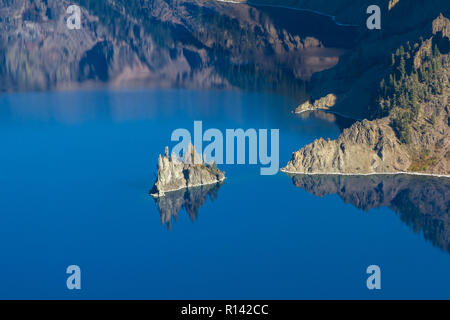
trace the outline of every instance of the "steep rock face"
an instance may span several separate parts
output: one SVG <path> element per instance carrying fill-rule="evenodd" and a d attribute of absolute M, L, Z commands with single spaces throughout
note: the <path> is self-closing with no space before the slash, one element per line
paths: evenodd
<path fill-rule="evenodd" d="M 318 140 L 294 153 L 292 159 L 283 170 L 286 172 L 313 173 L 366 174 L 406 172 L 427 174 L 450 175 L 450 110 L 449 106 L 450 80 L 450 54 L 448 53 L 449 39 L 445 34 L 450 21 L 440 15 L 433 24 L 433 36 L 412 45 L 408 44 L 407 52 L 402 46 L 392 58 L 391 74 L 381 82 L 377 102 L 372 108 L 373 112 L 379 119 L 371 121 L 366 120 L 356 123 L 344 131 L 339 138 L 333 141 Z"/>
<path fill-rule="evenodd" d="M 333 94 L 328 94 L 328 95 L 315 101 L 312 104 L 310 100 L 300 105 L 295 109 L 294 113 L 299 114 L 307 111 L 322 110 L 328 110 L 333 107 L 336 103 L 337 97 Z"/>
<path fill-rule="evenodd" d="M 409 42 L 416 42 L 421 36 L 426 39 L 432 35 L 432 22 L 441 13 L 450 16 L 450 8 L 447 0 L 428 0 L 425 6 L 421 0 L 410 0 L 392 1 L 389 10 L 389 1 L 353 1 L 351 5 L 343 1 L 334 1 L 324 8 L 337 15 L 339 21 L 359 24 L 362 33 L 358 40 L 358 44 L 355 49 L 340 57 L 339 63 L 334 67 L 319 73 L 314 74 L 310 86 L 310 94 L 313 99 L 321 98 L 331 92 L 337 96 L 338 100 L 332 110 L 356 119 L 363 119 L 371 116 L 369 106 L 381 80 L 386 74 L 391 62 L 391 54 L 400 46 Z M 382 11 L 382 23 L 381 30 L 368 30 L 365 25 L 365 20 L 369 16 L 364 13 L 366 9 L 371 4 L 379 4 Z M 297 0 L 299 4 L 305 3 L 309 5 L 308 1 Z"/>
<path fill-rule="evenodd" d="M 407 171 L 411 163 L 407 150 L 399 142 L 392 128 L 390 127 L 387 119 L 382 120 L 357 122 L 349 128 L 344 130 L 340 137 L 336 140 L 328 141 L 320 139 L 305 147 L 299 151 L 294 153 L 292 159 L 282 171 L 288 172 L 305 173 L 331 173 L 354 174 L 389 173 L 401 171 Z"/>
<path fill-rule="evenodd" d="M 158 162 L 158 168 L 157 179 L 150 193 L 155 198 L 164 196 L 165 193 L 182 189 L 219 183 L 225 180 L 225 174 L 217 168 L 215 164 L 206 165 L 201 156 L 195 151 L 194 147 L 190 144 L 184 159 L 180 160 L 177 155 L 173 154 L 170 157 L 167 146 L 166 148 L 164 156 L 159 155 Z"/>
<path fill-rule="evenodd" d="M 334 1 L 324 0 L 285 0 L 281 1 L 269 0 L 254 0 L 246 2 L 279 6 L 287 6 L 318 11 L 334 16 L 337 22 L 359 26 L 360 35 L 355 48 L 339 58 L 337 65 L 312 75 L 309 92 L 313 101 L 333 92 L 339 99 L 333 108 L 334 111 L 355 119 L 362 119 L 370 117 L 369 105 L 381 79 L 385 76 L 391 62 L 390 57 L 392 52 L 408 41 L 415 41 L 421 36 L 427 39 L 431 34 L 430 25 L 439 14 L 450 15 L 450 8 L 447 0 L 430 0 L 425 3 L 421 0 L 338 0 Z M 381 19 L 382 23 L 382 30 L 367 30 L 366 25 L 367 14 L 366 10 L 371 4 L 380 6 L 382 15 Z"/>
<path fill-rule="evenodd" d="M 211 201 L 215 201 L 218 197 L 218 193 L 221 186 L 221 183 L 206 185 L 193 188 L 187 188 L 167 193 L 166 193 L 164 197 L 155 198 L 158 210 L 160 214 L 161 224 L 166 226 L 170 230 L 172 226 L 172 221 L 177 221 L 179 212 L 184 208 L 191 221 L 195 221 L 198 216 L 201 207 L 206 203 L 208 198 Z"/>
<path fill-rule="evenodd" d="M 401 143 L 391 125 L 392 121 L 390 117 L 371 121 L 365 120 L 357 122 L 347 129 L 335 140 L 329 140 L 319 139 L 301 149 L 293 154 L 292 159 L 281 171 L 295 173 L 312 173 L 357 174 L 371 174 L 404 172 L 443 175 L 450 175 L 450 129 L 448 121 L 450 117 L 450 111 L 445 101 L 434 101 L 424 107 L 421 111 L 418 122 L 411 127 L 411 141 L 407 144 Z M 431 123 L 430 118 L 436 119 Z M 429 116 L 434 114 L 434 118 Z"/>

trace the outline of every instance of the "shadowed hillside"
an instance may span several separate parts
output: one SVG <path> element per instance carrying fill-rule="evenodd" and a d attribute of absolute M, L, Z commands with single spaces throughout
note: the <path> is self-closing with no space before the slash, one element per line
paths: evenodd
<path fill-rule="evenodd" d="M 325 45 L 320 39 L 321 33 L 325 37 L 328 32 L 339 33 L 340 27 L 331 22 L 323 29 L 312 27 L 308 34 L 304 34 L 283 24 L 268 11 L 245 5 L 238 5 L 209 1 L 192 0 L 188 1 L 160 0 L 129 1 L 119 0 L 75 0 L 82 8 L 82 30 L 69 30 L 66 25 L 66 8 L 72 3 L 68 1 L 45 0 L 0 0 L 0 7 L 0 69 L 0 91 L 41 90 L 103 84 L 113 86 L 140 86 L 206 88 L 223 88 L 240 87 L 246 89 L 268 89 L 291 93 L 302 87 L 302 80 L 308 79 L 313 73 L 335 66 L 347 45 L 338 48 Z M 329 18 L 310 13 L 297 13 L 300 20 L 325 21 Z"/>

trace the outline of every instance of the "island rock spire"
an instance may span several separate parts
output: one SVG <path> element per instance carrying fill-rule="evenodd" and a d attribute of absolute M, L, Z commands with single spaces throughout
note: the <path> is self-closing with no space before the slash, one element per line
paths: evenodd
<path fill-rule="evenodd" d="M 219 183 L 225 180 L 225 174 L 217 168 L 215 163 L 206 164 L 201 155 L 197 153 L 191 142 L 188 146 L 187 151 L 182 160 L 175 154 L 169 155 L 168 147 L 165 148 L 164 156 L 159 155 L 158 162 L 158 168 L 157 179 L 153 187 L 150 192 L 150 195 L 156 198 L 163 197 L 165 193 L 188 188 Z"/>

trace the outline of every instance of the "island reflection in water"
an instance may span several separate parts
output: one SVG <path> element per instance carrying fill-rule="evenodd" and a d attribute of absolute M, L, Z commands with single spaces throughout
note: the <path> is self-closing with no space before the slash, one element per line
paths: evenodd
<path fill-rule="evenodd" d="M 183 207 L 192 222 L 196 220 L 200 209 L 206 202 L 208 197 L 211 201 L 215 201 L 218 197 L 218 192 L 223 183 L 216 183 L 218 184 L 213 184 L 190 188 L 186 188 L 179 190 L 167 193 L 162 197 L 155 199 L 156 204 L 161 218 L 161 225 L 166 225 L 169 230 L 171 230 L 172 218 L 176 222 L 178 218 L 178 215 Z"/>
<path fill-rule="evenodd" d="M 450 253 L 450 179 L 424 176 L 394 175 L 354 176 L 326 175 L 294 175 L 290 175 L 295 186 L 301 188 L 310 193 L 320 197 L 335 194 L 343 199 L 345 203 L 349 203 L 362 210 L 367 211 L 373 208 L 388 207 L 398 214 L 401 220 L 416 233 L 422 233 L 425 239 L 445 251 Z"/>

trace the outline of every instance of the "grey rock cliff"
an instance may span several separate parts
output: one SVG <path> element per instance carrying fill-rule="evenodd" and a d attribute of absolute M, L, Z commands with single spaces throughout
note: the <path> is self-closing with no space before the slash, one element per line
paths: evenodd
<path fill-rule="evenodd" d="M 14 91 L 76 88 L 80 86 L 105 85 L 114 87 L 137 86 L 204 88 L 227 88 L 250 85 L 241 79 L 238 66 L 254 66 L 254 76 L 280 76 L 280 71 L 291 86 L 295 80 L 309 78 L 311 74 L 335 66 L 342 50 L 324 47 L 319 39 L 299 35 L 296 30 L 290 31 L 273 21 L 268 13 L 247 5 L 238 6 L 216 1 L 184 0 L 145 0 L 141 1 L 113 0 L 86 1 L 82 0 L 0 0 L 0 91 Z M 69 30 L 66 25 L 66 8 L 72 4 L 80 5 L 82 16 L 82 28 L 78 30 Z M 311 65 L 310 59 L 317 61 Z"/>
<path fill-rule="evenodd" d="M 450 176 L 450 109 L 449 105 L 450 87 L 450 40 L 447 36 L 450 29 L 450 20 L 441 15 L 433 22 L 433 35 L 428 39 L 418 42 L 405 53 L 397 53 L 402 56 L 400 62 L 408 66 L 409 72 L 404 68 L 392 69 L 390 76 L 392 84 L 380 84 L 377 103 L 371 109 L 375 119 L 371 121 L 365 120 L 356 123 L 342 133 L 338 139 L 332 141 L 320 139 L 294 153 L 291 160 L 282 171 L 293 173 L 324 174 L 347 174 L 414 173 Z M 312 107 L 307 103 L 303 108 Z M 397 83 L 395 77 L 400 79 Z"/>
<path fill-rule="evenodd" d="M 319 139 L 308 145 L 299 151 L 294 153 L 290 162 L 282 170 L 286 172 L 307 173 L 327 173 L 360 174 L 383 173 L 403 172 L 407 170 L 411 163 L 409 156 L 404 146 L 400 144 L 396 136 L 387 119 L 372 121 L 366 121 L 358 122 L 349 128 L 344 130 L 340 137 L 336 140 L 327 141 L 323 139 Z"/>
<path fill-rule="evenodd" d="M 392 127 L 390 117 L 370 121 L 366 120 L 357 122 L 347 129 L 335 140 L 329 140 L 319 139 L 294 153 L 287 165 L 280 170 L 290 173 L 323 174 L 367 174 L 394 173 L 403 172 L 442 175 L 450 175 L 450 142 L 448 138 L 450 134 L 450 128 L 448 121 L 450 114 L 450 108 L 445 107 L 447 102 L 436 102 L 424 107 L 421 111 L 421 120 L 411 127 L 411 142 L 407 144 L 401 143 Z M 427 115 L 436 114 L 435 124 L 429 124 Z"/>
<path fill-rule="evenodd" d="M 188 188 L 219 183 L 225 180 L 225 174 L 217 168 L 215 164 L 206 164 L 200 155 L 196 152 L 194 147 L 190 144 L 187 152 L 183 159 L 179 159 L 177 155 L 173 154 L 169 157 L 168 147 L 166 147 L 164 156 L 159 155 L 158 162 L 158 168 L 157 179 L 150 193 L 155 198 L 161 197 L 165 195 L 165 193 Z"/>

